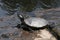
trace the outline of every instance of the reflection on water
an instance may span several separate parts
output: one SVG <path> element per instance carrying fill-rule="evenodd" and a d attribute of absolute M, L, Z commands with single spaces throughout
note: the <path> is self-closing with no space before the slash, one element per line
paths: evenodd
<path fill-rule="evenodd" d="M 40 8 L 44 9 L 48 9 L 52 8 L 57 7 L 57 2 L 60 0 L 2 0 L 3 6 L 2 4 L 2 8 L 6 10 L 6 12 L 7 10 L 9 14 L 14 14 L 19 8 L 19 11 L 28 12 L 30 12 L 36 9 L 37 8 L 42 9 Z"/>

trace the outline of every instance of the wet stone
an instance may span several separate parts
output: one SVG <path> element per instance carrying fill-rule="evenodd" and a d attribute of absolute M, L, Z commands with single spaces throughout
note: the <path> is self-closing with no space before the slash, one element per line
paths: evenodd
<path fill-rule="evenodd" d="M 6 34 L 2 34 L 1 37 L 4 38 L 8 38 L 10 37 Z"/>

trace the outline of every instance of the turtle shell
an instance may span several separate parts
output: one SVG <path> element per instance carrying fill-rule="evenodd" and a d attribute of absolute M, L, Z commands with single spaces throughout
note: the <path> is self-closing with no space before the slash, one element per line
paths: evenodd
<path fill-rule="evenodd" d="M 24 22 L 28 25 L 32 27 L 37 27 L 37 28 L 46 26 L 47 24 L 48 26 L 48 21 L 42 18 L 34 17 L 29 17 L 31 18 L 24 19 Z"/>

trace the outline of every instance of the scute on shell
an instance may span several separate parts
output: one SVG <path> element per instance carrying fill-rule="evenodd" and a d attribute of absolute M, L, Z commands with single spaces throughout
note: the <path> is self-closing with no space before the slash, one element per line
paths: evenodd
<path fill-rule="evenodd" d="M 24 20 L 27 25 L 34 27 L 41 27 L 45 26 L 49 24 L 48 21 L 42 18 L 35 17 L 31 17 L 29 18 L 28 18 Z"/>

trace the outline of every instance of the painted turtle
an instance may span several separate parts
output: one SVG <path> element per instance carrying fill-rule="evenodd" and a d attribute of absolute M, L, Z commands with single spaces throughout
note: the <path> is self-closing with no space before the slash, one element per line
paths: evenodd
<path fill-rule="evenodd" d="M 46 20 L 42 18 L 34 17 L 29 17 L 25 19 L 24 18 L 22 15 L 18 15 L 18 16 L 20 20 L 22 25 L 23 24 L 25 26 L 35 28 L 45 28 L 48 24 L 49 26 L 49 22 Z"/>
<path fill-rule="evenodd" d="M 48 21 L 42 18 L 34 17 L 29 17 L 25 19 L 22 15 L 18 15 L 19 18 L 21 22 L 21 24 L 19 24 L 15 27 L 19 28 L 23 28 L 25 30 L 32 31 L 32 32 L 36 30 L 40 30 L 39 35 L 43 38 L 41 39 L 45 39 L 48 38 L 46 39 L 56 40 L 60 40 L 60 36 L 55 32 L 52 30 L 52 26 L 51 28 Z M 42 38 L 38 38 L 36 39 L 40 39 Z"/>

